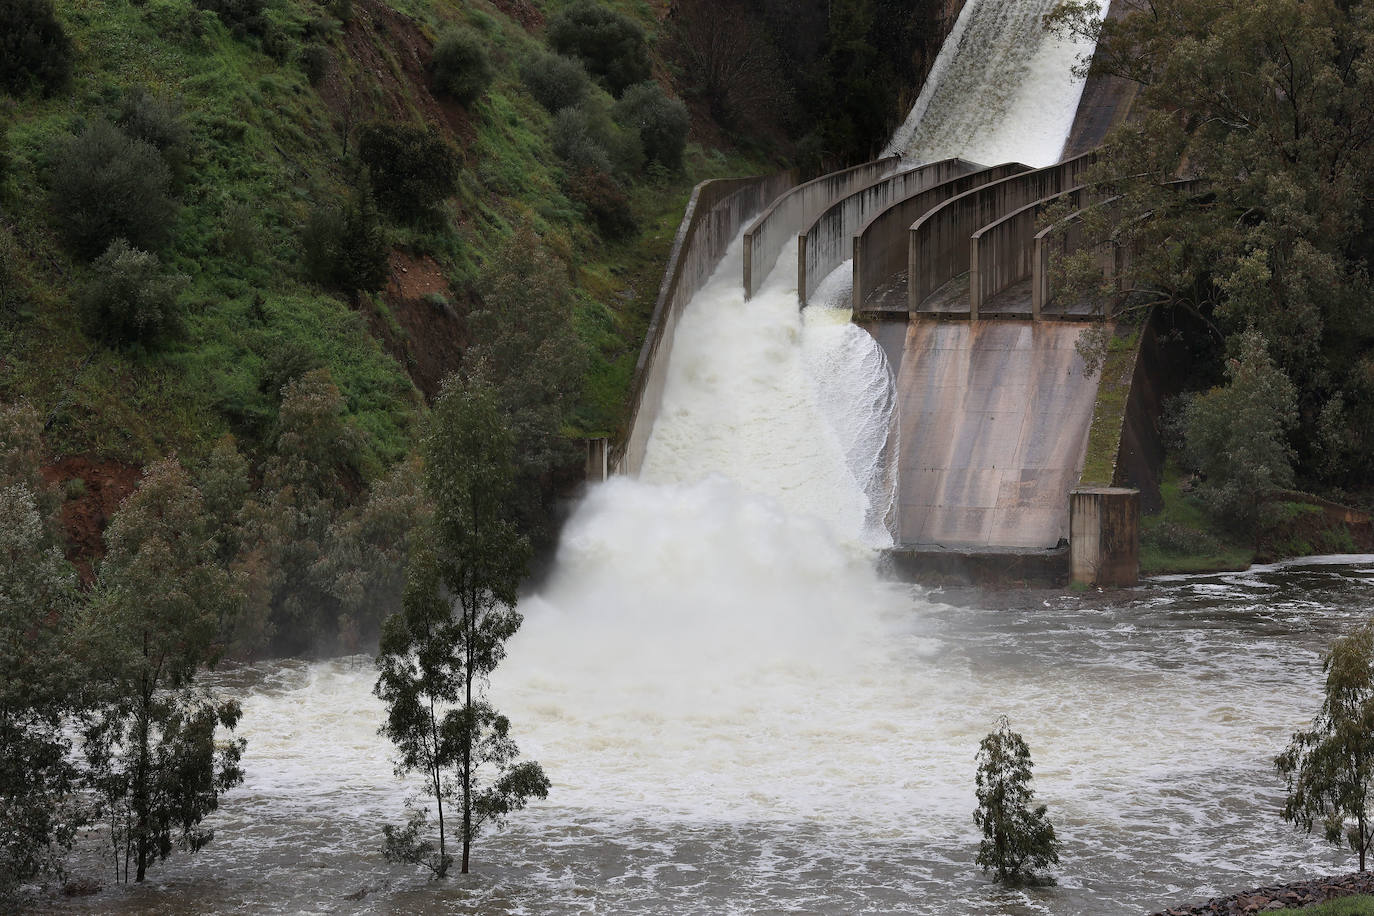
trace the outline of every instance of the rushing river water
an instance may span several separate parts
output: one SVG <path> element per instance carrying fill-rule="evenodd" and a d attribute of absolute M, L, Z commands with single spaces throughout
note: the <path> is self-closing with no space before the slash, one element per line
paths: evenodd
<path fill-rule="evenodd" d="M 147 884 L 45 903 L 51 911 L 140 913 L 807 914 L 1098 914 L 1144 912 L 1164 904 L 1345 867 L 1347 858 L 1284 825 L 1272 759 L 1320 706 L 1320 653 L 1374 609 L 1374 556 L 1153 582 L 1110 595 L 1043 592 L 938 593 L 883 580 L 875 562 L 892 496 L 886 433 L 893 421 L 890 373 L 875 343 L 835 311 L 798 313 L 790 263 L 747 305 L 739 291 L 739 246 L 689 307 L 675 336 L 668 387 L 641 478 L 594 487 L 567 524 L 552 578 L 521 604 L 527 618 L 490 690 L 524 749 L 554 780 L 551 794 L 475 844 L 473 874 L 436 883 L 381 859 L 381 831 L 419 787 L 393 777 L 370 658 L 266 663 L 217 671 L 213 686 L 243 699 L 246 779 L 212 819 L 217 838 L 204 850 L 156 865 Z M 1058 887 L 1014 892 L 989 884 L 974 866 L 973 779 L 978 742 L 1002 713 L 1027 737 L 1037 763 L 1035 785 L 1064 844 Z M 949 150 L 983 161 L 1054 158 L 1068 123 L 1034 113 L 1011 124 L 1012 150 L 980 129 L 907 133 L 914 149 L 940 135 L 987 146 Z M 941 67 L 964 84 L 1029 85 L 1024 73 L 1064 73 L 1073 50 L 1054 46 L 1041 55 L 1005 55 L 1012 76 L 948 58 Z M 1025 27 L 1043 3 L 971 0 L 960 35 L 978 36 L 1006 9 Z M 93 836 L 75 862 L 75 877 L 103 878 Z M 957 40 L 974 54 L 997 51 L 970 37 Z M 961 108 L 926 99 L 929 112 Z"/>
<path fill-rule="evenodd" d="M 398 819 L 407 788 L 392 777 L 368 658 L 263 664 L 220 673 L 218 681 L 244 697 L 248 778 L 216 815 L 217 839 L 197 856 L 177 856 L 153 870 L 148 885 L 59 903 L 60 909 L 91 912 L 626 913 L 1029 913 L 1090 914 L 1143 912 L 1164 904 L 1350 866 L 1348 858 L 1290 830 L 1277 816 L 1283 789 L 1269 762 L 1319 705 L 1320 652 L 1374 609 L 1374 556 L 1160 581 L 1116 594 L 995 593 L 948 596 L 870 580 L 859 592 L 840 593 L 864 580 L 837 551 L 780 558 L 763 546 L 665 605 L 665 590 L 627 582 L 624 596 L 576 594 L 587 585 L 562 581 L 527 606 L 529 618 L 493 688 L 528 751 L 555 780 L 552 795 L 476 845 L 475 874 L 437 884 L 381 861 L 379 824 Z M 1005 892 L 985 881 L 975 869 L 972 780 L 977 742 L 1002 712 L 1025 734 L 1037 762 L 1035 784 L 1065 845 L 1058 888 Z M 719 480 L 670 496 L 642 487 L 643 514 L 668 511 L 659 499 L 700 500 L 720 521 L 705 538 L 760 534 L 761 521 Z M 598 530 L 594 520 L 572 534 L 579 560 L 619 551 L 652 529 Z M 603 611 L 573 618 L 555 602 L 604 598 Z M 592 501 L 621 499 L 640 486 L 626 480 Z M 795 608 L 761 594 L 798 576 L 782 593 Z M 686 549 L 673 563 L 691 571 L 697 559 Z M 672 551 L 666 537 L 648 551 Z"/>

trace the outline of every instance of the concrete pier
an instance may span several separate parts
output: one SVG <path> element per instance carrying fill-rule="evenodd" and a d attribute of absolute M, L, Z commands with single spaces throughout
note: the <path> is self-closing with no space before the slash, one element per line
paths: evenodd
<path fill-rule="evenodd" d="M 1090 586 L 1125 587 L 1137 585 L 1139 577 L 1140 495 L 1136 489 L 1108 487 L 1080 487 L 1070 492 L 1070 564 L 1072 581 Z"/>

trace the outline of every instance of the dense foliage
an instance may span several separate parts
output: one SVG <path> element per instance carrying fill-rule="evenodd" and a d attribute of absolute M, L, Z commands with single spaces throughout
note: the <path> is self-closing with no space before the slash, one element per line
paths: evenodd
<path fill-rule="evenodd" d="M 69 78 L 71 66 L 71 43 L 55 15 L 51 0 L 0 0 L 0 89 L 16 96 L 34 86 L 46 93 L 50 93 L 63 86 Z"/>
<path fill-rule="evenodd" d="M 1270 454 L 1293 448 L 1296 483 L 1336 494 L 1366 486 L 1374 471 L 1374 324 L 1369 264 L 1374 245 L 1374 79 L 1374 17 L 1364 2 L 1278 0 L 1224 5 L 1200 0 L 1129 0 L 1124 17 L 1099 25 L 1089 3 L 1066 2 L 1055 16 L 1056 23 L 1101 39 L 1090 67 L 1140 84 L 1135 118 L 1111 140 L 1095 175 L 1099 189 L 1122 195 L 1122 204 L 1099 212 L 1093 231 L 1114 237 L 1134 252 L 1122 284 L 1133 306 L 1164 306 L 1192 314 L 1206 350 L 1193 384 L 1206 388 L 1221 379 L 1225 357 L 1255 351 L 1242 335 L 1261 335 L 1274 366 L 1291 382 L 1297 410 L 1292 414 L 1285 384 L 1276 381 L 1263 386 L 1272 417 L 1263 421 L 1263 430 L 1291 430 Z M 1248 377 L 1232 374 L 1226 399 L 1245 402 Z M 1178 177 L 1199 179 L 1198 193 L 1180 195 L 1167 184 Z M 1269 481 L 1251 481 L 1249 485 L 1282 486 L 1282 470 Z M 1199 440 L 1189 450 L 1199 456 L 1212 446 Z"/>
<path fill-rule="evenodd" d="M 590 74 L 600 80 L 608 91 L 618 97 L 630 86 L 648 79 L 651 71 L 645 32 L 639 24 L 624 14 L 593 0 L 577 0 L 553 17 L 548 24 L 549 45 L 560 54 L 580 59 Z"/>
<path fill-rule="evenodd" d="M 1011 730 L 1007 718 L 1001 717 L 996 729 L 981 740 L 977 757 L 976 788 L 978 804 L 973 820 L 983 834 L 975 861 L 985 871 L 993 870 L 996 881 L 1011 885 L 1055 883 L 1046 869 L 1059 863 L 1059 842 L 1046 815 L 1047 808 L 1044 804 L 1034 805 L 1034 791 L 1030 785 L 1033 764 L 1028 747 L 1020 734 Z"/>
<path fill-rule="evenodd" d="M 452 29 L 441 35 L 434 48 L 431 63 L 431 70 L 436 86 L 440 92 L 466 104 L 474 102 L 486 91 L 495 74 L 482 38 L 470 29 Z"/>

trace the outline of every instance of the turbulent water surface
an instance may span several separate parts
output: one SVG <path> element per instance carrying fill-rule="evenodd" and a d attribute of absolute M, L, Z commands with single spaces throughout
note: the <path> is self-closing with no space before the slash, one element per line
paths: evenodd
<path fill-rule="evenodd" d="M 243 698 L 247 778 L 213 818 L 216 840 L 197 856 L 179 855 L 153 869 L 148 885 L 46 903 L 58 911 L 161 913 L 766 914 L 770 913 L 1089 914 L 1142 912 L 1165 903 L 1333 869 L 1341 857 L 1280 821 L 1281 788 L 1270 761 L 1319 706 L 1319 653 L 1374 606 L 1374 557 L 1154 582 L 1115 595 L 1038 593 L 938 594 L 883 580 L 873 550 L 890 542 L 892 381 L 881 351 L 838 310 L 798 311 L 790 263 L 748 304 L 739 291 L 739 244 L 688 309 L 675 336 L 665 399 L 641 475 L 592 488 L 566 527 L 552 579 L 521 603 L 527 619 L 490 688 L 524 748 L 553 778 L 552 794 L 477 843 L 474 874 L 437 883 L 381 860 L 380 832 L 418 787 L 393 776 L 368 658 L 267 663 L 216 672 L 215 688 Z M 976 96 L 993 131 L 912 122 L 901 144 L 935 158 L 935 136 L 960 137 L 957 152 L 981 161 L 1054 159 L 1068 122 L 1031 131 L 1049 94 L 1072 115 L 1066 50 L 1037 39 L 1028 55 L 1012 33 L 1039 15 L 1040 0 L 971 0 L 939 82 Z M 1059 887 L 1009 892 L 987 883 L 974 866 L 973 777 L 976 746 L 1002 713 L 1027 737 L 1037 762 L 1035 783 L 1064 844 Z M 76 863 L 76 877 L 101 877 L 94 837 Z M 917 109 L 948 124 L 960 108 L 930 96 Z"/>

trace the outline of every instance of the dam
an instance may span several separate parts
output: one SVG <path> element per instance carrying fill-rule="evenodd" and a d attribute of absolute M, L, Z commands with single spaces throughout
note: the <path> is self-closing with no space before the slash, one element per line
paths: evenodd
<path fill-rule="evenodd" d="M 1256 568 L 1246 573 L 1170 577 L 1116 593 L 1015 590 L 970 595 L 920 588 L 880 574 L 879 557 L 906 535 L 896 531 L 899 463 L 954 467 L 955 437 L 908 422 L 914 396 L 979 403 L 983 362 L 1054 361 L 1035 337 L 1076 319 L 1048 288 L 1039 294 L 1040 315 L 972 319 L 972 299 L 945 298 L 951 317 L 912 314 L 899 275 L 909 266 L 908 220 L 892 253 L 868 262 L 898 295 L 894 319 L 854 323 L 855 266 L 818 234 L 801 257 L 799 229 L 781 233 L 770 263 L 746 297 L 744 233 L 798 179 L 786 174 L 699 187 L 686 215 L 636 381 L 638 421 L 602 461 L 622 471 L 589 488 L 566 524 L 552 572 L 519 601 L 525 621 L 491 683 L 492 704 L 510 717 L 522 751 L 554 780 L 550 795 L 481 840 L 472 877 L 438 882 L 382 859 L 380 829 L 420 787 L 394 777 L 372 658 L 274 660 L 219 669 L 208 685 L 243 702 L 246 780 L 208 821 L 217 838 L 196 856 L 173 857 L 148 884 L 53 901 L 61 913 L 627 914 L 631 916 L 894 913 L 922 916 L 1084 916 L 1143 912 L 1346 866 L 1348 856 L 1281 823 L 1283 788 L 1271 760 L 1321 703 L 1321 654 L 1374 604 L 1374 556 Z M 1002 889 L 977 870 L 973 778 L 978 740 L 1005 714 L 1034 751 L 1036 790 L 1064 844 L 1058 887 Z M 938 173 L 910 174 L 883 190 L 875 186 L 922 164 L 884 161 L 847 177 L 837 199 L 794 208 L 850 233 L 867 204 L 825 214 L 844 199 L 896 202 L 954 180 L 962 192 L 1059 161 L 1058 148 L 1042 157 L 1012 154 L 988 175 L 976 153 L 940 150 Z M 1026 451 L 1009 418 L 1006 432 L 958 461 L 1003 472 L 1004 459 L 1067 467 L 1080 459 Z M 1076 51 L 1039 39 L 1025 67 L 1065 75 Z M 1028 372 L 1022 390 L 1029 405 L 1080 379 Z M 945 338 L 961 344 L 928 380 L 915 371 Z M 995 15 L 1026 0 L 968 0 L 966 15 Z M 1036 145 L 1062 146 L 1071 111 Z M 1028 136 L 1045 121 L 1031 118 L 1007 127 Z M 994 58 L 998 45 L 962 44 Z M 950 502 L 953 483 L 930 499 Z"/>
<path fill-rule="evenodd" d="M 1040 228 L 1037 216 L 1053 203 L 1092 206 L 1077 178 L 1093 163 L 1091 150 L 1060 159 L 1074 126 L 1083 85 L 1067 72 L 1078 49 L 1043 34 L 1042 20 L 1053 2 L 1001 3 L 976 0 L 965 5 L 910 115 L 880 159 L 796 185 L 792 175 L 702 185 L 689 206 L 637 373 L 634 412 L 625 441 L 609 463 L 622 474 L 642 471 L 651 432 L 681 455 L 700 450 L 661 419 L 675 329 L 686 302 L 702 290 L 736 234 L 742 237 L 740 285 L 745 309 L 760 309 L 769 297 L 846 310 L 860 321 L 878 344 L 891 375 L 883 443 L 869 443 L 853 469 L 864 478 L 869 522 L 881 511 L 897 557 L 940 568 L 948 555 L 997 554 L 1013 558 L 1010 569 L 1048 568 L 1050 577 L 1067 577 L 1070 493 L 1078 485 L 1097 394 L 1097 378 L 1086 370 L 1077 342 L 1095 322 L 1109 320 L 1084 303 L 1055 301 L 1051 287 L 1049 251 L 1068 234 Z M 859 386 L 854 406 L 872 432 L 878 428 L 872 381 Z M 751 457 L 739 453 L 717 471 L 748 476 Z M 1118 116 L 1109 106 L 1087 115 L 1095 124 Z M 747 381 L 751 369 L 739 365 L 739 379 Z"/>

